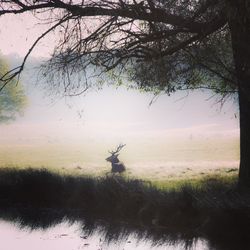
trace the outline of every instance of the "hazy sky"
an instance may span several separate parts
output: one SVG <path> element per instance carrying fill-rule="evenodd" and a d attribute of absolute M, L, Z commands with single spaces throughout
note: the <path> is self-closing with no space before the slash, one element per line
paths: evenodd
<path fill-rule="evenodd" d="M 77 98 L 58 101 L 52 104 L 50 103 L 49 99 L 42 99 L 43 94 L 31 87 L 29 90 L 30 107 L 26 110 L 24 117 L 18 120 L 16 124 L 27 124 L 46 123 L 49 127 L 58 123 L 71 124 L 75 124 L 79 127 L 89 131 L 96 131 L 96 133 L 106 133 L 117 134 L 126 132 L 135 133 L 172 129 L 200 128 L 213 127 L 215 131 L 222 130 L 238 129 L 238 120 L 234 118 L 237 111 L 237 106 L 231 102 L 227 102 L 221 111 L 219 104 L 215 104 L 216 98 L 206 101 L 213 94 L 209 92 L 190 92 L 189 96 L 185 97 L 186 93 L 177 93 L 170 97 L 166 96 L 159 97 L 155 103 L 148 107 L 153 95 L 118 89 L 106 88 L 102 91 L 89 93 L 87 96 Z M 35 24 L 35 18 L 28 14 L 20 16 L 5 16 L 0 18 L 1 30 L 0 29 L 1 52 L 6 55 L 12 53 L 22 56 L 26 53 L 32 43 L 40 33 L 44 30 L 44 26 Z M 40 46 L 31 54 L 35 57 L 48 56 L 52 50 L 54 38 L 53 33 L 49 38 L 42 41 Z"/>
<path fill-rule="evenodd" d="M 0 23 L 1 27 L 0 32 L 0 50 L 4 55 L 8 54 L 15 53 L 19 55 L 24 56 L 28 51 L 30 47 L 41 34 L 41 33 L 45 31 L 46 26 L 37 24 L 35 23 L 42 22 L 36 19 L 31 15 L 29 14 L 25 14 L 21 15 L 8 15 L 0 17 Z M 37 57 L 47 57 L 53 50 L 51 44 L 53 44 L 54 38 L 53 33 L 39 43 L 38 47 L 33 50 L 32 56 Z"/>

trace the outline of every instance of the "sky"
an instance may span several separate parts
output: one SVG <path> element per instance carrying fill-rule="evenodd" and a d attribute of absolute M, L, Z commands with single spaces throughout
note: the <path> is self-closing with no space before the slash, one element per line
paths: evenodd
<path fill-rule="evenodd" d="M 24 56 L 28 51 L 31 46 L 35 41 L 41 34 L 41 33 L 45 31 L 46 27 L 45 25 L 37 24 L 37 22 L 41 22 L 29 14 L 25 14 L 21 15 L 9 15 L 0 17 L 0 25 L 1 23 L 0 36 L 1 40 L 0 45 L 0 50 L 2 54 L 7 55 L 12 53 L 17 55 Z M 53 50 L 52 45 L 55 41 L 53 34 L 51 34 L 40 42 L 37 48 L 33 49 L 32 56 L 37 57 L 48 57 Z"/>
<path fill-rule="evenodd" d="M 0 125 L 0 145 L 23 145 L 24 147 L 38 145 L 64 145 L 84 143 L 88 145 L 88 149 L 92 147 L 92 154 L 98 145 L 103 144 L 103 152 L 122 142 L 132 145 L 126 152 L 131 154 L 139 150 L 143 153 L 142 146 L 150 145 L 150 152 L 160 151 L 162 146 L 170 142 L 189 140 L 196 138 L 210 139 L 227 138 L 238 138 L 239 133 L 237 104 L 231 100 L 227 101 L 222 108 L 216 101 L 216 97 L 211 99 L 213 93 L 208 91 L 178 92 L 169 97 L 165 95 L 160 96 L 153 104 L 149 105 L 153 97 L 150 93 L 141 93 L 123 88 L 117 89 L 105 86 L 102 90 L 97 91 L 93 90 L 86 95 L 72 98 L 50 99 L 42 90 L 26 79 L 24 83 L 28 97 L 29 105 L 24 114 L 11 124 Z M 18 57 L 23 57 L 44 27 L 35 24 L 35 20 L 29 15 L 21 16 L 9 16 L 0 18 L 0 50 L 3 55 L 14 55 Z M 55 39 L 52 33 L 48 38 L 43 40 L 41 45 L 32 52 L 31 56 L 37 58 L 48 57 L 52 50 Z M 156 157 L 152 155 L 152 159 L 159 157 L 158 152 Z"/>

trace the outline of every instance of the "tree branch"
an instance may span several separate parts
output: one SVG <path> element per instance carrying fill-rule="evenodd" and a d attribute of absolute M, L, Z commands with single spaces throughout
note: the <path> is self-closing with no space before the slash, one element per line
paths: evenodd
<path fill-rule="evenodd" d="M 70 16 L 67 16 L 63 18 L 62 19 L 50 28 L 45 32 L 40 35 L 35 41 L 30 48 L 26 54 L 20 66 L 17 67 L 5 73 L 3 77 L 1 77 L 0 82 L 1 80 L 4 84 L 0 87 L 0 93 L 4 87 L 13 79 L 17 76 L 21 75 L 20 74 L 23 70 L 26 62 L 29 56 L 33 50 L 40 40 L 57 27 L 70 18 Z"/>

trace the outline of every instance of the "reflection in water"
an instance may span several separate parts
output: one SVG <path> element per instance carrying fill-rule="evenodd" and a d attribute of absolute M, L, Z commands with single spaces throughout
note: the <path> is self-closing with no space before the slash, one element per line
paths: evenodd
<path fill-rule="evenodd" d="M 82 249 L 81 247 L 88 249 L 102 250 L 107 249 L 111 250 L 126 249 L 144 249 L 170 250 L 177 249 L 186 249 L 186 247 L 191 247 L 191 243 L 194 243 L 192 249 L 203 250 L 207 249 L 203 241 L 199 240 L 195 241 L 191 240 L 186 242 L 181 238 L 169 235 L 159 228 L 146 227 L 124 222 L 118 222 L 110 220 L 98 220 L 86 217 L 81 210 L 45 209 L 24 208 L 22 204 L 22 207 L 9 208 L 0 210 L 0 214 L 3 219 L 0 222 L 1 239 L 4 239 L 6 246 L 5 250 L 13 250 L 21 244 L 25 250 L 56 249 L 57 246 L 59 250 L 77 249 Z M 9 237 L 4 237 L 7 233 Z M 11 236 L 12 240 L 9 240 Z"/>
<path fill-rule="evenodd" d="M 41 229 L 31 230 L 29 227 L 21 228 L 14 224 L 4 221 L 0 221 L 0 233 L 1 247 L 5 250 L 15 250 L 19 249 L 32 250 L 53 250 L 57 249 L 64 250 L 77 250 L 81 249 L 92 250 L 134 250 L 132 249 L 141 250 L 147 250 L 151 249 L 160 250 L 180 250 L 185 248 L 182 243 L 177 244 L 173 246 L 165 244 L 160 246 L 154 245 L 151 241 L 137 239 L 135 235 L 131 234 L 122 240 L 115 242 L 114 241 L 110 242 L 105 241 L 105 236 L 100 232 L 95 231 L 93 234 L 89 235 L 84 233 L 81 223 L 70 223 L 65 221 L 60 223 L 57 225 L 47 229 Z M 204 241 L 199 240 L 193 249 L 202 250 L 208 249 Z"/>
<path fill-rule="evenodd" d="M 19 228 L 27 230 L 46 230 L 48 239 L 56 233 L 49 233 L 51 229 L 57 231 L 58 226 L 63 228 L 60 239 L 70 237 L 73 228 L 78 228 L 78 240 L 90 239 L 90 243 L 101 241 L 103 245 L 101 249 L 109 243 L 109 248 L 117 249 L 117 243 L 126 248 L 136 243 L 136 239 L 147 242 L 144 249 L 153 249 L 147 244 L 161 245 L 170 244 L 176 249 L 186 249 L 193 246 L 198 242 L 197 250 L 206 249 L 204 244 L 202 245 L 200 239 L 207 240 L 210 249 L 223 250 L 250 249 L 249 233 L 250 229 L 250 199 L 249 190 L 239 190 L 235 184 L 226 184 L 210 179 L 198 189 L 188 185 L 182 187 L 178 190 L 160 190 L 145 182 L 138 180 L 125 179 L 117 176 L 99 178 L 64 176 L 54 174 L 44 170 L 19 170 L 1 169 L 0 174 L 0 218 L 5 221 L 15 223 Z M 62 223 L 70 223 L 71 227 Z"/>

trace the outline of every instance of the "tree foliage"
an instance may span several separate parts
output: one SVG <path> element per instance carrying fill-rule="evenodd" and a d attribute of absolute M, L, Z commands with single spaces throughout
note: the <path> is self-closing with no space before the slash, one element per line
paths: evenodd
<path fill-rule="evenodd" d="M 16 116 L 22 114 L 23 111 L 27 103 L 27 100 L 22 87 L 20 83 L 18 84 L 17 85 L 17 80 L 13 79 L 5 87 L 0 93 L 0 123 L 4 123 L 9 122 L 15 120 Z M 9 70 L 9 68 L 3 59 L 0 59 L 0 77 L 3 77 Z"/>
<path fill-rule="evenodd" d="M 19 14 L 29 12 L 50 25 L 47 31 L 37 38 L 27 55 L 28 56 L 40 40 L 50 32 L 56 30 L 59 37 L 59 41 L 50 60 L 43 68 L 43 75 L 48 77 L 50 85 L 55 87 L 62 86 L 64 93 L 75 94 L 84 92 L 89 86 L 88 79 L 90 75 L 84 77 L 82 73 L 91 65 L 98 66 L 98 73 L 113 70 L 116 75 L 123 74 L 128 74 L 129 79 L 137 83 L 138 88 L 148 91 L 171 93 L 180 89 L 208 88 L 220 93 L 224 96 L 233 93 L 237 90 L 237 84 L 235 79 L 231 40 L 228 23 L 228 16 L 229 8 L 226 0 L 149 0 L 145 1 L 131 0 L 118 0 L 114 1 L 104 0 L 86 0 L 82 1 L 76 0 L 15 0 L 1 3 L 0 15 L 13 14 Z M 22 65 L 14 70 L 5 81 L 17 75 L 22 71 L 27 57 L 25 57 Z M 80 80 L 76 85 L 76 79 Z"/>

